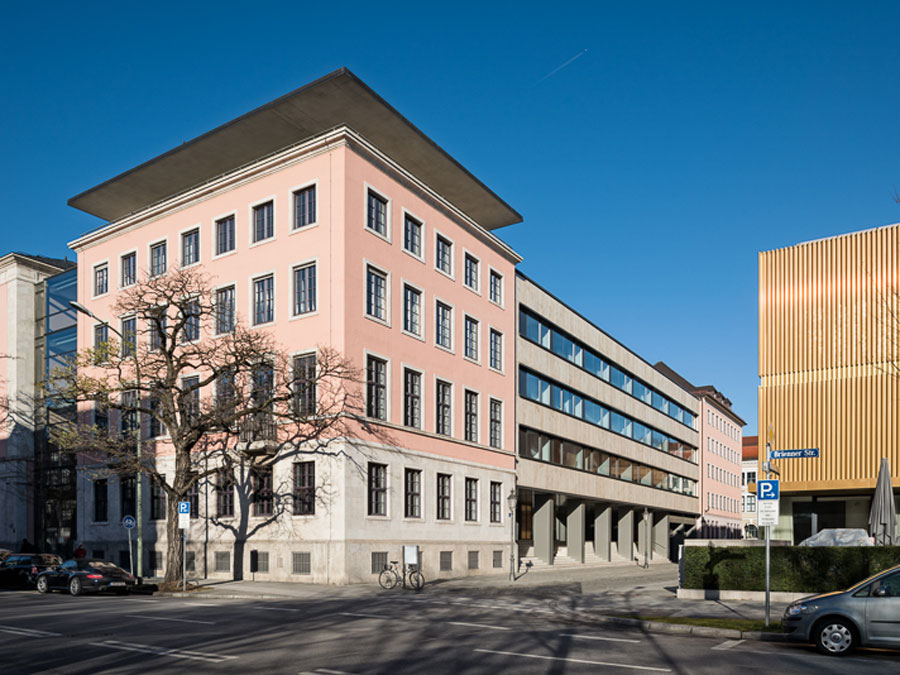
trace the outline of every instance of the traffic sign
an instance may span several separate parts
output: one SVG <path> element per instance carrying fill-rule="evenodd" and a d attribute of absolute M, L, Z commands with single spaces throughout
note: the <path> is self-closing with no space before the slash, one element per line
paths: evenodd
<path fill-rule="evenodd" d="M 770 480 L 761 480 L 757 481 L 757 499 L 760 501 L 771 500 L 778 501 L 779 497 L 779 481 L 775 479 Z"/>
<path fill-rule="evenodd" d="M 819 448 L 810 448 L 808 449 L 777 450 L 771 451 L 770 459 L 808 458 L 819 458 Z"/>
<path fill-rule="evenodd" d="M 779 480 L 761 480 L 757 482 L 757 504 L 758 526 L 777 526 L 779 515 Z"/>
<path fill-rule="evenodd" d="M 178 502 L 178 528 L 184 530 L 188 529 L 190 524 L 190 502 L 186 501 Z"/>
<path fill-rule="evenodd" d="M 125 529 L 130 530 L 134 528 L 136 524 L 136 521 L 134 517 L 130 515 L 126 515 L 122 520 L 122 524 Z"/>

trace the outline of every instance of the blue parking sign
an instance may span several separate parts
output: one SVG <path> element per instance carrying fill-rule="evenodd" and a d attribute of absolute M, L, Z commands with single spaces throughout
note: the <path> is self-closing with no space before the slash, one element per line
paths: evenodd
<path fill-rule="evenodd" d="M 762 501 L 772 500 L 775 501 L 779 500 L 779 480 L 775 479 L 770 480 L 761 480 L 757 481 L 757 500 Z"/>
<path fill-rule="evenodd" d="M 190 514 L 190 502 L 186 501 L 178 502 L 178 514 Z"/>

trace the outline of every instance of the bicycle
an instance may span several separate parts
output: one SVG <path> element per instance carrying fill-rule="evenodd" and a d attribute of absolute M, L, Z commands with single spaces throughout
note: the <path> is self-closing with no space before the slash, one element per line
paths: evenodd
<path fill-rule="evenodd" d="M 390 590 L 399 585 L 417 590 L 421 590 L 424 585 L 424 577 L 415 564 L 409 565 L 404 575 L 399 566 L 399 561 L 391 561 L 385 567 L 379 575 L 378 581 L 382 588 Z"/>

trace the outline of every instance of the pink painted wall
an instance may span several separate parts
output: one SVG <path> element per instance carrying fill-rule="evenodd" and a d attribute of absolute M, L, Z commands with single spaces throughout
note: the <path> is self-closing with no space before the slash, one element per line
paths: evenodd
<path fill-rule="evenodd" d="M 707 522 L 713 521 L 723 525 L 741 524 L 741 469 L 742 439 L 740 427 L 728 416 L 723 414 L 704 397 L 701 397 L 700 415 L 701 499 L 701 512 Z M 719 495 L 719 501 L 710 498 L 710 494 Z M 723 497 L 731 501 L 721 504 Z"/>

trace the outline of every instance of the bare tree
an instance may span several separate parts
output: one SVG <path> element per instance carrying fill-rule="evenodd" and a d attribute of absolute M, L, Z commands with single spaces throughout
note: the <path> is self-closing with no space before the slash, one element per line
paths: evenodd
<path fill-rule="evenodd" d="M 112 316 L 136 318 L 133 329 L 126 323 L 120 339 L 109 337 L 92 348 L 81 350 L 68 366 L 53 373 L 49 382 L 50 396 L 79 403 L 78 421 L 62 426 L 54 439 L 65 450 L 84 454 L 121 475 L 147 474 L 166 493 L 166 582 L 175 582 L 181 575 L 182 551 L 177 528 L 177 506 L 200 481 L 237 489 L 241 516 L 234 522 L 212 521 L 235 534 L 235 569 L 240 575 L 244 542 L 280 515 L 281 509 L 263 509 L 264 518 L 250 528 L 246 514 L 253 499 L 272 499 L 273 485 L 264 482 L 273 464 L 301 454 L 344 455 L 347 439 L 378 436 L 379 432 L 361 422 L 363 397 L 359 373 L 347 359 L 329 347 L 319 346 L 313 360 L 291 357 L 266 329 L 247 327 L 236 314 L 233 299 L 214 294 L 209 276 L 192 268 L 150 278 L 119 294 Z M 150 438 L 141 444 L 140 459 L 135 451 L 140 438 Z"/>

